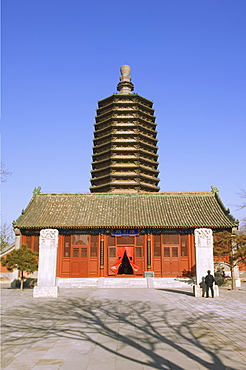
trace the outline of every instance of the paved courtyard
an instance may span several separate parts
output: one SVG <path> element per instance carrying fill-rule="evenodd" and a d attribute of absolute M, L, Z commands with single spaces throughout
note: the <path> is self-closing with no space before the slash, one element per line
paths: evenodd
<path fill-rule="evenodd" d="M 61 289 L 58 299 L 32 299 L 32 290 L 18 291 L 2 285 L 2 368 L 7 370 L 26 369 L 44 370 L 55 369 L 71 370 L 82 369 L 128 369 L 159 369 L 192 370 L 198 369 L 229 370 L 246 370 L 246 286 L 236 292 L 221 288 L 219 298 L 194 298 L 190 286 L 182 290 L 152 289 L 99 289 L 95 288 L 75 289 Z"/>

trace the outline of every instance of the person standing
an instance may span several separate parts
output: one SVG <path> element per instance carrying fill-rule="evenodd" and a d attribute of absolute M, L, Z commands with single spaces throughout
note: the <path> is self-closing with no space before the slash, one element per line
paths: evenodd
<path fill-rule="evenodd" d="M 213 275 L 211 275 L 211 271 L 209 269 L 207 272 L 207 276 L 205 277 L 206 289 L 206 298 L 209 298 L 209 288 L 211 291 L 212 298 L 214 298 L 214 295 L 213 284 L 215 280 Z"/>

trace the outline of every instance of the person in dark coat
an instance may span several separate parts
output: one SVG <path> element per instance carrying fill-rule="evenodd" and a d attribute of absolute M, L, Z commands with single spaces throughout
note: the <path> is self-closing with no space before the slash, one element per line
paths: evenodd
<path fill-rule="evenodd" d="M 206 289 L 206 298 L 209 298 L 209 288 L 211 291 L 212 297 L 213 299 L 214 295 L 213 284 L 215 280 L 213 275 L 211 275 L 211 271 L 209 269 L 207 272 L 207 276 L 205 277 Z"/>

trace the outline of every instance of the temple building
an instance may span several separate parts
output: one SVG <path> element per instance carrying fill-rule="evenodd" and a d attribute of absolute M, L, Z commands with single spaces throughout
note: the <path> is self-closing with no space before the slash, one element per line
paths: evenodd
<path fill-rule="evenodd" d="M 130 79 L 130 66 L 122 66 L 120 81 L 117 86 L 118 93 L 98 102 L 94 134 L 90 193 L 63 194 L 35 192 L 28 206 L 15 223 L 15 230 L 21 244 L 26 244 L 37 252 L 39 248 L 39 236 L 42 229 L 58 229 L 58 246 L 56 270 L 56 278 L 78 278 L 121 277 L 125 275 L 135 277 L 144 277 L 147 272 L 152 272 L 155 277 L 181 277 L 194 275 L 195 255 L 194 233 L 197 228 L 208 228 L 216 231 L 231 230 L 238 225 L 236 221 L 225 208 L 219 197 L 217 189 L 213 187 L 211 192 L 175 193 L 159 192 L 157 133 L 153 106 L 153 102 L 133 93 L 134 86 Z"/>

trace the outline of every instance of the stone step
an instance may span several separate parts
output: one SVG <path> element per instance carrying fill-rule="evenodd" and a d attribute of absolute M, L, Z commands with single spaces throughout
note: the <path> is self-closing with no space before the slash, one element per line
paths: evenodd
<path fill-rule="evenodd" d="M 172 289 L 173 288 L 186 288 L 194 284 L 193 279 L 189 278 L 154 278 L 150 277 L 144 278 L 107 278 L 102 277 L 98 278 L 57 278 L 57 286 L 65 288 L 83 288 L 87 287 L 108 288 L 153 288 L 157 289 L 166 288 Z"/>
<path fill-rule="evenodd" d="M 56 283 L 58 287 L 69 288 L 76 288 L 93 287 L 97 287 L 98 285 L 98 278 L 57 278 Z"/>
<path fill-rule="evenodd" d="M 99 278 L 98 286 L 102 288 L 147 288 L 147 279 L 145 278 Z"/>

